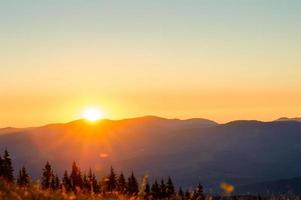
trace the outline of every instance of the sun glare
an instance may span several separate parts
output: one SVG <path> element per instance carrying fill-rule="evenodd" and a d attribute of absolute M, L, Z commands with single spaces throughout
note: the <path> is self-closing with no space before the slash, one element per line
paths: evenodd
<path fill-rule="evenodd" d="M 85 110 L 83 114 L 83 118 L 89 121 L 96 121 L 102 119 L 104 117 L 104 113 L 100 110 L 96 108 L 89 108 Z"/>

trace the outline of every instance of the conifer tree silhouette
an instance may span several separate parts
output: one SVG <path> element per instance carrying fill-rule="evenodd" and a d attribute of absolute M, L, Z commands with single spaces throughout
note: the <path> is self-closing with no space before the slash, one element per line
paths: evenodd
<path fill-rule="evenodd" d="M 4 166 L 4 161 L 2 157 L 1 156 L 0 154 L 0 177 L 3 177 L 4 173 L 3 174 L 4 169 L 3 164 Z"/>
<path fill-rule="evenodd" d="M 157 180 L 154 180 L 156 181 L 152 184 L 151 191 L 152 196 L 154 199 L 158 199 L 160 196 L 160 190 Z"/>
<path fill-rule="evenodd" d="M 112 166 L 111 165 L 110 172 L 110 173 L 108 177 L 107 184 L 107 190 L 111 192 L 115 190 L 117 185 L 116 176 L 116 175 Z"/>
<path fill-rule="evenodd" d="M 199 183 L 196 189 L 193 193 L 191 199 L 194 200 L 204 200 L 205 198 L 204 192 L 203 190 L 203 186 L 200 184 Z"/>
<path fill-rule="evenodd" d="M 187 189 L 185 192 L 185 199 L 188 200 L 190 199 L 191 195 L 189 190 Z"/>
<path fill-rule="evenodd" d="M 88 181 L 88 178 L 86 174 L 84 172 L 83 179 L 83 189 L 86 191 L 91 191 L 91 183 L 89 179 Z"/>
<path fill-rule="evenodd" d="M 55 185 L 56 189 L 60 189 L 61 187 L 61 183 L 58 175 L 56 173 L 55 180 Z"/>
<path fill-rule="evenodd" d="M 122 171 L 117 180 L 117 191 L 123 194 L 125 194 L 127 189 L 127 184 L 123 173 Z"/>
<path fill-rule="evenodd" d="M 185 199 L 184 198 L 184 193 L 181 187 L 179 187 L 178 195 L 181 200 Z"/>
<path fill-rule="evenodd" d="M 167 188 L 165 183 L 163 179 L 161 179 L 161 182 L 159 187 L 160 189 L 160 198 L 166 198 L 167 196 Z"/>
<path fill-rule="evenodd" d="M 92 183 L 92 191 L 90 192 L 99 193 L 100 193 L 100 185 L 99 185 L 95 174 L 93 172 L 91 181 Z"/>
<path fill-rule="evenodd" d="M 99 193 L 100 191 L 100 187 L 97 180 L 95 174 L 91 171 L 93 170 L 89 169 L 88 175 L 84 174 L 83 179 L 83 189 L 84 187 L 85 191 L 87 191 L 91 193 Z"/>
<path fill-rule="evenodd" d="M 52 186 L 50 186 L 52 190 L 58 190 L 60 187 L 60 181 L 58 175 L 57 175 L 53 176 L 53 178 L 51 180 L 51 184 L 50 185 Z"/>
<path fill-rule="evenodd" d="M 117 191 L 123 194 L 134 195 L 140 198 L 147 199 L 165 199 L 198 200 L 205 200 L 205 196 L 202 185 L 198 184 L 197 188 L 192 192 L 188 190 L 184 193 L 181 187 L 179 187 L 179 191 L 175 194 L 175 187 L 170 176 L 165 184 L 164 179 L 162 179 L 159 185 L 156 179 L 150 188 L 147 177 L 143 182 L 140 193 L 138 183 L 133 171 L 126 181 L 122 171 L 117 180 L 113 167 L 111 167 L 109 176 L 103 178 L 102 184 L 99 184 L 95 175 L 90 168 L 88 174 L 81 175 L 81 171 L 75 161 L 72 163 L 72 170 L 70 176 L 69 176 L 67 171 L 65 171 L 61 182 L 57 174 L 55 176 L 53 170 L 49 162 L 47 162 L 42 170 L 41 183 L 42 189 L 48 189 L 57 190 L 61 188 L 67 191 L 72 191 L 76 193 L 81 189 L 84 189 L 84 192 L 97 193 L 110 191 L 109 192 Z M 0 155 L 0 176 L 3 176 L 8 181 L 14 181 L 12 162 L 8 151 L 6 149 L 2 159 Z M 29 186 L 30 182 L 30 178 L 24 165 L 19 171 L 17 179 L 17 185 L 23 187 Z"/>
<path fill-rule="evenodd" d="M 149 184 L 148 181 L 145 185 L 145 186 L 144 190 L 145 198 L 148 198 L 149 197 L 151 193 L 151 189 Z"/>
<path fill-rule="evenodd" d="M 81 189 L 83 188 L 83 182 L 81 173 L 80 169 L 77 165 L 75 161 L 74 161 L 72 165 L 72 170 L 70 175 L 71 187 L 74 192 L 76 192 Z"/>
<path fill-rule="evenodd" d="M 170 197 L 175 193 L 175 189 L 172 181 L 170 176 L 169 175 L 166 188 L 167 196 Z"/>
<path fill-rule="evenodd" d="M 30 181 L 30 177 L 27 172 L 25 167 L 23 166 L 21 170 L 19 170 L 19 172 L 17 180 L 17 184 L 22 187 L 27 186 L 28 186 Z"/>
<path fill-rule="evenodd" d="M 71 181 L 67 171 L 65 171 L 62 179 L 62 185 L 66 191 L 70 191 L 72 186 L 71 185 Z"/>
<path fill-rule="evenodd" d="M 90 168 L 88 173 L 87 178 L 89 189 L 90 192 L 94 192 L 93 184 L 92 180 L 93 182 L 93 173 L 91 168 Z"/>
<path fill-rule="evenodd" d="M 14 177 L 13 174 L 14 170 L 12 164 L 12 163 L 9 152 L 5 149 L 3 158 L 2 163 L 2 171 L 3 175 L 2 175 L 8 182 L 12 182 L 14 181 Z"/>
<path fill-rule="evenodd" d="M 50 188 L 53 190 L 58 190 L 60 187 L 60 181 L 58 175 L 53 175 L 53 176 L 50 183 Z"/>
<path fill-rule="evenodd" d="M 43 169 L 41 181 L 41 185 L 43 189 L 49 189 L 51 186 L 51 182 L 54 177 L 53 173 L 52 168 L 49 162 L 47 160 L 45 167 Z"/>
<path fill-rule="evenodd" d="M 133 195 L 137 195 L 139 190 L 138 187 L 138 182 L 135 176 L 134 177 L 134 173 L 132 171 L 130 178 L 129 176 L 128 181 L 127 190 L 128 194 Z"/>

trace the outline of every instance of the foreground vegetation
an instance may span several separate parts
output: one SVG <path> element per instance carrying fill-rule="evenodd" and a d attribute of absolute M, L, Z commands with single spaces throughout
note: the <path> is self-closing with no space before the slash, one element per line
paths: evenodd
<path fill-rule="evenodd" d="M 15 180 L 13 167 L 9 152 L 5 149 L 3 156 L 0 156 L 0 179 L 1 183 L 0 192 L 0 197 L 3 199 L 84 199 L 161 199 L 204 200 L 205 196 L 202 185 L 198 185 L 195 190 L 191 191 L 187 190 L 184 192 L 180 187 L 177 192 L 170 176 L 166 180 L 161 179 L 159 183 L 156 179 L 152 184 L 149 184 L 147 177 L 144 176 L 140 184 L 132 171 L 131 175 L 127 179 L 122 172 L 117 176 L 112 166 L 109 175 L 98 179 L 91 169 L 87 173 L 83 173 L 77 164 L 73 162 L 70 175 L 66 169 L 62 178 L 57 175 L 49 162 L 47 162 L 42 170 L 40 179 L 33 182 L 24 165 L 18 172 L 17 179 Z"/>
<path fill-rule="evenodd" d="M 48 161 L 42 171 L 40 180 L 32 180 L 24 166 L 19 170 L 17 178 L 15 180 L 13 166 L 8 151 L 5 149 L 3 157 L 0 156 L 0 200 L 135 200 L 162 200 L 166 199 L 171 200 L 273 200 L 280 199 L 278 200 L 300 199 L 298 196 L 284 195 L 276 197 L 272 196 L 263 198 L 259 196 L 230 196 L 235 187 L 226 184 L 221 187 L 225 192 L 226 196 L 215 196 L 207 195 L 203 192 L 203 188 L 200 184 L 192 191 L 187 190 L 184 192 L 181 187 L 176 191 L 171 178 L 163 179 L 159 182 L 156 180 L 151 184 L 149 184 L 147 177 L 143 177 L 141 183 L 138 183 L 133 171 L 127 180 L 122 172 L 119 175 L 115 174 L 114 169 L 111 167 L 109 175 L 98 180 L 90 168 L 87 174 L 82 172 L 74 161 L 70 175 L 66 170 L 61 180 L 52 168 Z"/>

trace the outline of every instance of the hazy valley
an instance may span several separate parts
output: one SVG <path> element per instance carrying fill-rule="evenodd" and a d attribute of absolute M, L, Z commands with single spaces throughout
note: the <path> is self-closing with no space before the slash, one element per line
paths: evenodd
<path fill-rule="evenodd" d="M 79 120 L 64 124 L 52 124 L 41 127 L 22 129 L 7 128 L 0 130 L 0 147 L 9 149 L 16 167 L 18 168 L 24 165 L 29 169 L 29 173 L 36 178 L 41 175 L 41 168 L 48 160 L 61 175 L 64 169 L 71 167 L 72 161 L 77 161 L 84 171 L 91 167 L 99 175 L 105 174 L 112 164 L 117 170 L 122 170 L 128 175 L 133 169 L 139 177 L 148 174 L 152 178 L 171 175 L 176 183 L 186 187 L 190 187 L 200 182 L 208 189 L 218 190 L 220 182 L 228 182 L 237 187 L 260 182 L 301 177 L 301 142 L 301 122 L 289 119 L 270 122 L 250 121 L 235 121 L 225 124 L 220 124 L 204 119 L 191 119 L 187 120 L 167 119 L 151 116 L 116 121 L 108 120 L 102 120 L 94 123 L 83 120 Z"/>

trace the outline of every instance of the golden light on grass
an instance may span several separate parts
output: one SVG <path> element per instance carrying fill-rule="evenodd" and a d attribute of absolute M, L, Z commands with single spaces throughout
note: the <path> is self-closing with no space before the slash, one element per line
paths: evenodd
<path fill-rule="evenodd" d="M 87 120 L 90 121 L 94 122 L 95 121 L 102 119 L 104 116 L 104 112 L 101 110 L 97 108 L 92 108 L 92 107 L 90 108 L 86 108 L 88 109 L 84 110 L 82 117 Z"/>

